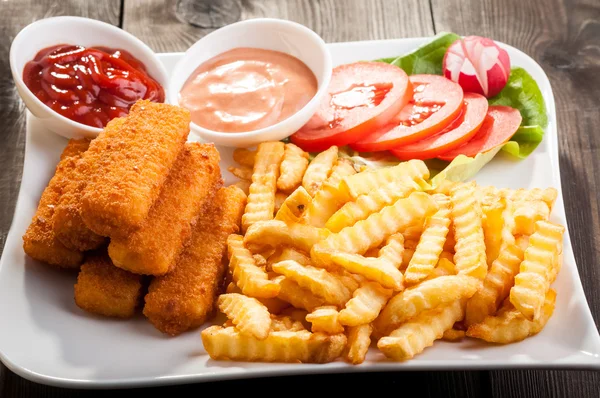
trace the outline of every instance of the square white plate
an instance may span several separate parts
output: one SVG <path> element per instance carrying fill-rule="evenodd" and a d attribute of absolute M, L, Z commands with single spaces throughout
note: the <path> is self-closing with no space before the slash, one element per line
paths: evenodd
<path fill-rule="evenodd" d="M 405 370 L 518 368 L 573 368 L 600 369 L 600 338 L 585 298 L 575 262 L 568 231 L 564 243 L 564 265 L 554 286 L 559 296 L 554 315 L 541 333 L 522 342 L 505 346 L 489 345 L 469 340 L 459 343 L 438 342 L 413 360 L 403 363 L 387 362 L 382 355 L 372 348 L 365 363 L 359 366 L 348 365 L 341 361 L 324 365 L 292 364 L 241 363 L 211 360 L 203 349 L 198 330 L 173 338 L 165 337 L 140 315 L 136 319 L 123 321 L 91 316 L 78 308 L 73 301 L 73 285 L 77 276 L 56 271 L 25 256 L 22 249 L 22 237 L 34 213 L 41 194 L 52 174 L 66 140 L 47 131 L 40 121 L 28 114 L 25 162 L 21 187 L 14 218 L 0 263 L 0 359 L 15 373 L 38 383 L 83 388 L 131 387 L 265 376 L 334 372 Z M 554 187 L 560 192 L 551 219 L 567 226 L 560 183 L 555 105 L 549 80 L 537 63 L 519 50 L 506 46 L 514 66 L 523 66 L 537 81 L 545 98 L 549 117 L 549 124 L 543 141 L 533 154 L 521 162 L 499 155 L 479 172 L 475 179 L 481 184 L 515 188 Z M 427 40 L 427 38 L 329 44 L 335 64 L 393 56 L 410 51 Z M 231 149 L 221 151 L 223 175 L 231 182 L 233 177 L 226 171 L 231 162 Z M 161 58 L 171 71 L 181 54 L 162 54 Z"/>

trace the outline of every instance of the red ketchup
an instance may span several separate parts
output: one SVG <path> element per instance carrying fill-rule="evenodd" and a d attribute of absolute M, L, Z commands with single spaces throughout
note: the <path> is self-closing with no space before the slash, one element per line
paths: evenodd
<path fill-rule="evenodd" d="M 60 114 L 72 120 L 89 126 L 103 128 L 111 119 L 127 115 L 131 106 L 139 99 L 146 99 L 156 102 L 164 102 L 165 96 L 162 86 L 148 74 L 144 65 L 130 54 L 123 50 L 100 47 L 85 48 L 81 46 L 60 44 L 41 50 L 34 59 L 26 64 L 23 73 L 23 79 L 28 88 L 46 105 Z"/>

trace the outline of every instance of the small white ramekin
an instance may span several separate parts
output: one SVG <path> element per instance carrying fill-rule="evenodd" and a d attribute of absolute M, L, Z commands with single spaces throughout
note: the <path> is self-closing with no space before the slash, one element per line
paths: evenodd
<path fill-rule="evenodd" d="M 192 122 L 190 126 L 192 132 L 204 140 L 219 145 L 231 147 L 249 147 L 265 141 L 280 140 L 289 136 L 301 128 L 315 113 L 322 97 L 325 93 L 331 79 L 332 67 L 331 56 L 324 42 L 315 32 L 300 24 L 286 20 L 263 18 L 242 21 L 223 27 L 205 36 L 188 49 L 181 60 L 176 65 L 170 80 L 170 92 L 169 103 L 178 104 L 181 89 L 192 73 L 205 61 L 231 49 L 245 47 L 273 50 L 290 54 L 306 64 L 316 77 L 318 85 L 317 93 L 303 108 L 288 118 L 268 127 L 248 132 L 225 133 L 206 129 Z"/>
<path fill-rule="evenodd" d="M 25 85 L 22 74 L 25 64 L 34 58 L 39 51 L 50 46 L 61 44 L 81 45 L 86 47 L 99 46 L 122 49 L 130 53 L 144 64 L 149 75 L 159 83 L 165 91 L 165 100 L 169 99 L 168 84 L 168 75 L 165 68 L 156 55 L 148 46 L 134 36 L 119 28 L 103 22 L 86 18 L 66 16 L 38 20 L 22 29 L 12 42 L 9 56 L 12 76 L 18 91 L 28 109 L 37 117 L 42 120 L 45 127 L 62 136 L 69 138 L 96 137 L 103 129 L 89 126 L 73 121 L 59 114 L 41 102 Z"/>

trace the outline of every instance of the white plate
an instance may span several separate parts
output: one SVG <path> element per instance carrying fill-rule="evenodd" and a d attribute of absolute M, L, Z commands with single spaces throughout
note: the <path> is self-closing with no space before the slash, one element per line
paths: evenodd
<path fill-rule="evenodd" d="M 28 115 L 25 161 L 22 183 L 14 218 L 0 263 L 0 359 L 14 372 L 28 379 L 45 384 L 83 388 L 139 386 L 207 381 L 237 378 L 312 373 L 401 370 L 523 368 L 571 368 L 600 369 L 600 338 L 589 310 L 578 274 L 568 232 L 564 244 L 564 265 L 554 285 L 558 295 L 555 313 L 541 333 L 520 343 L 503 346 L 489 345 L 469 340 L 459 343 L 438 342 L 413 360 L 403 363 L 388 362 L 373 348 L 362 366 L 350 366 L 341 361 L 323 365 L 243 363 L 210 360 L 203 349 L 198 330 L 173 338 L 164 336 L 142 317 L 124 321 L 94 317 L 82 311 L 73 303 L 73 286 L 76 276 L 63 273 L 27 258 L 23 252 L 21 239 L 34 213 L 41 193 L 52 175 L 60 153 L 66 143 L 65 139 L 47 131 L 39 121 Z M 511 47 L 506 46 L 513 64 L 524 67 L 537 81 L 545 98 L 549 115 L 549 123 L 543 143 L 526 160 L 516 161 L 500 155 L 478 173 L 476 179 L 480 184 L 514 188 L 555 187 L 560 193 L 551 219 L 567 226 L 560 183 L 555 106 L 549 81 L 539 65 L 526 55 Z M 335 64 L 385 57 L 406 53 L 427 39 L 402 39 L 398 40 L 329 44 Z M 181 54 L 164 54 L 161 58 L 170 72 Z M 232 163 L 230 150 L 224 150 L 222 166 L 227 179 L 232 179 L 225 167 Z"/>

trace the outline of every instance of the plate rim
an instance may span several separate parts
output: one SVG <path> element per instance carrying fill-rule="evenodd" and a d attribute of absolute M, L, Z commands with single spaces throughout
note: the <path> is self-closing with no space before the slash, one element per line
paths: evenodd
<path fill-rule="evenodd" d="M 0 361 L 11 371 L 28 380 L 38 383 L 59 387 L 87 389 L 133 388 L 191 383 L 270 377 L 315 374 L 314 368 L 301 366 L 280 369 L 276 366 L 269 370 L 240 368 L 239 372 L 202 374 L 169 375 L 162 377 L 142 377 L 98 380 L 88 379 L 58 377 L 42 374 L 14 362 L 6 356 L 0 346 Z M 523 369 L 584 370 L 600 370 L 600 356 L 590 356 L 586 362 L 570 357 L 566 360 L 552 363 L 527 360 L 520 362 L 500 362 L 488 360 L 479 360 L 473 363 L 467 362 L 458 366 L 450 361 L 446 360 L 431 362 L 417 362 L 406 368 L 402 363 L 384 362 L 373 365 L 347 366 L 343 363 L 337 362 L 321 368 L 318 373 L 329 374 L 404 371 L 443 370 L 459 370 L 474 371 L 506 369 L 516 370 Z M 549 139 L 548 150 L 551 163 L 556 172 L 553 178 L 558 193 L 559 203 L 565 216 L 566 226 L 565 240 L 572 246 L 563 198 L 562 185 L 558 155 L 557 117 L 553 90 L 549 79 L 542 67 L 531 57 L 519 49 L 499 41 L 495 41 L 501 46 L 508 48 L 530 61 L 549 88 L 548 95 L 544 97 L 548 113 L 554 116 L 554 122 L 546 135 Z M 326 43 L 329 49 L 341 46 L 406 42 L 424 43 L 432 37 L 412 37 L 408 38 L 356 41 Z M 595 322 L 583 287 L 576 260 L 573 255 L 576 276 L 573 287 L 578 290 L 584 300 L 585 315 L 587 323 L 595 326 Z M 24 188 L 21 181 L 12 220 L 3 249 L 2 259 L 6 251 L 7 245 L 15 233 L 15 216 L 19 210 Z M 182 56 L 183 52 L 156 53 L 161 58 Z M 25 146 L 24 163 L 30 143 L 30 134 L 27 128 Z M 596 327 L 595 339 L 600 341 L 600 336 Z"/>

